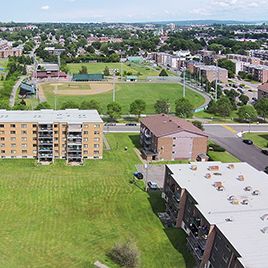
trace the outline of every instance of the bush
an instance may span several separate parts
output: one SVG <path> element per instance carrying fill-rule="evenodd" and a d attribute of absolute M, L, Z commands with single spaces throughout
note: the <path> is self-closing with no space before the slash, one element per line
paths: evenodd
<path fill-rule="evenodd" d="M 212 148 L 213 151 L 218 152 L 225 152 L 226 150 L 224 148 L 217 144 L 210 144 L 209 147 Z"/>
<path fill-rule="evenodd" d="M 133 244 L 129 242 L 127 242 L 123 244 L 116 244 L 113 248 L 108 254 L 109 257 L 116 263 L 122 267 L 126 267 L 133 268 L 138 266 L 139 258 L 139 253 L 137 247 Z"/>

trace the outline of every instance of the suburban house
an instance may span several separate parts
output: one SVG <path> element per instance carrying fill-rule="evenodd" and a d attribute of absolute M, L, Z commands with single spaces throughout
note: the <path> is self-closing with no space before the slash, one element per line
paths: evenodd
<path fill-rule="evenodd" d="M 141 150 L 144 157 L 148 160 L 178 160 L 182 159 L 193 160 L 197 159 L 198 155 L 207 153 L 208 136 L 202 131 L 191 123 L 183 119 L 168 115 L 161 114 L 151 116 L 141 119 L 140 134 L 140 141 L 142 149 Z"/>
<path fill-rule="evenodd" d="M 263 98 L 268 98 L 268 82 L 264 83 L 262 85 L 258 86 L 258 100 L 262 99 Z"/>
<path fill-rule="evenodd" d="M 33 78 L 40 79 L 40 80 L 45 79 L 51 79 L 60 78 L 65 79 L 67 78 L 67 74 L 64 72 L 60 71 L 59 66 L 58 64 L 54 64 L 46 63 L 44 64 L 39 64 L 37 68 L 37 71 L 33 73 Z"/>
<path fill-rule="evenodd" d="M 165 199 L 166 205 L 166 220 L 172 225 L 178 228 L 182 228 L 187 235 L 187 246 L 193 255 L 196 261 L 196 267 L 203 268 L 217 268 L 221 267 L 240 268 L 262 268 L 267 267 L 268 253 L 268 209 L 267 205 L 268 201 L 268 175 L 255 169 L 247 163 L 230 163 L 230 164 L 218 162 L 195 162 L 190 164 L 185 164 L 167 165 L 166 168 L 163 198 Z"/>
<path fill-rule="evenodd" d="M 41 162 L 52 162 L 56 159 L 65 159 L 69 163 L 82 163 L 84 159 L 101 159 L 103 150 L 102 138 L 103 130 L 103 122 L 96 110 L 89 110 L 67 109 L 58 111 L 52 110 L 30 111 L 12 111 L 0 110 L 0 158 L 34 158 Z"/>

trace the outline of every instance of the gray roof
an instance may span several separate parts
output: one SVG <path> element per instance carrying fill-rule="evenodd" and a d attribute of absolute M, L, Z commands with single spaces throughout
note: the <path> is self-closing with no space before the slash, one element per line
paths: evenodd
<path fill-rule="evenodd" d="M 188 191 L 198 204 L 196 206 L 210 224 L 218 226 L 217 227 L 241 256 L 240 261 L 244 267 L 261 268 L 267 267 L 268 253 L 268 229 L 264 229 L 268 226 L 268 217 L 263 217 L 268 211 L 268 175 L 255 169 L 246 163 L 242 163 L 224 164 L 220 162 L 204 162 L 206 163 L 197 162 L 197 163 L 178 165 L 168 165 L 168 167 L 173 173 L 173 178 L 177 181 L 180 186 Z M 224 190 L 219 192 L 214 186 L 214 182 L 223 182 Z M 219 166 L 219 171 L 214 172 L 209 170 L 209 166 Z M 252 193 L 256 190 L 260 190 L 260 195 L 257 196 Z M 229 199 L 232 195 L 236 203 L 234 205 Z M 240 202 L 247 200 L 249 205 L 244 205 Z M 211 178 L 207 179 L 205 174 L 211 174 Z M 239 176 L 244 176 L 244 180 L 239 180 Z M 192 169 L 192 165 L 197 166 L 196 170 Z M 249 186 L 251 187 L 249 191 L 244 190 Z"/>
<path fill-rule="evenodd" d="M 96 110 L 87 110 L 69 109 L 64 110 L 51 110 L 29 111 L 12 111 L 0 110 L 0 123 L 6 123 L 4 122 L 10 123 L 14 122 L 14 123 L 18 122 L 31 123 L 31 122 L 36 123 L 52 123 L 56 122 L 77 123 L 82 123 L 86 122 L 101 123 L 103 122 L 100 116 Z"/>

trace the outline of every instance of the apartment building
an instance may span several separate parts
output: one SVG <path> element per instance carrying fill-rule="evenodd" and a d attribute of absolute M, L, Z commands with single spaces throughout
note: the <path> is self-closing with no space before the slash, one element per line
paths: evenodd
<path fill-rule="evenodd" d="M 230 267 L 231 268 L 262 268 L 267 267 L 268 253 L 268 176 L 263 172 L 258 171 L 246 163 L 235 163 L 229 164 L 218 162 L 194 162 L 196 163 L 177 165 L 167 165 L 166 169 L 163 198 L 166 200 L 166 210 L 169 215 L 172 222 L 177 228 L 181 228 L 187 233 L 187 246 L 192 253 L 197 263 L 197 267 L 208 268 Z"/>
<path fill-rule="evenodd" d="M 256 57 L 252 57 L 244 55 L 236 54 L 228 54 L 227 57 L 228 59 L 233 60 L 234 60 L 247 63 L 251 64 L 260 65 L 261 63 L 261 59 Z"/>
<path fill-rule="evenodd" d="M 250 49 L 249 54 L 251 57 L 260 58 L 262 60 L 266 60 L 264 61 L 268 60 L 268 50 L 251 50 Z"/>
<path fill-rule="evenodd" d="M 9 42 L 4 40 L 0 40 L 0 58 L 7 58 L 11 56 L 12 57 L 16 57 L 21 56 L 23 51 L 22 47 L 17 47 L 13 48 L 12 45 L 13 44 Z"/>
<path fill-rule="evenodd" d="M 192 61 L 187 63 L 187 68 L 188 70 L 191 74 L 208 81 L 211 82 L 218 80 L 220 82 L 226 84 L 228 83 L 228 70 L 223 68 L 212 65 L 205 65 L 201 63 Z"/>
<path fill-rule="evenodd" d="M 12 111 L 0 110 L 0 158 L 36 158 L 40 162 L 52 162 L 56 159 L 65 159 L 69 162 L 76 162 L 81 163 L 85 159 L 101 159 L 103 152 L 103 122 L 96 110 L 83 110 L 69 109 L 56 111 L 52 110 L 30 111 Z"/>
<path fill-rule="evenodd" d="M 258 81 L 262 83 L 266 83 L 268 80 L 268 66 L 260 65 L 256 65 L 252 64 L 248 65 L 249 64 L 244 64 L 243 67 L 243 71 L 247 73 L 252 75 L 254 80 Z"/>
<path fill-rule="evenodd" d="M 141 151 L 145 159 L 150 160 L 180 160 L 178 159 L 196 160 L 198 155 L 207 153 L 208 136 L 202 131 L 189 122 L 185 120 L 172 116 L 163 114 L 159 115 L 149 116 L 148 117 L 141 119 L 140 134 Z"/>
<path fill-rule="evenodd" d="M 258 86 L 258 100 L 262 99 L 263 98 L 268 98 L 268 82 L 264 83 L 262 85 Z"/>

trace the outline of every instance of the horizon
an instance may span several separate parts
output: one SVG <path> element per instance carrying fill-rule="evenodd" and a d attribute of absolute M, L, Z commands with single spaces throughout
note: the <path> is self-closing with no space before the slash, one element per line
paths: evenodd
<path fill-rule="evenodd" d="M 107 0 L 103 0 L 101 3 L 97 2 L 89 2 L 85 0 L 59 0 L 56 2 L 52 0 L 28 0 L 24 1 L 12 0 L 8 3 L 4 3 L 1 8 L 2 10 L 2 16 L 1 21 L 6 22 L 13 22 L 22 23 L 26 22 L 39 23 L 51 22 L 72 23 L 99 23 L 103 22 L 110 23 L 142 23 L 174 21 L 208 20 L 233 21 L 243 21 L 250 15 L 250 21 L 267 21 L 267 9 L 268 0 L 262 0 L 255 2 L 248 2 L 244 0 L 203 0 L 202 3 L 196 0 L 189 1 L 186 3 L 179 3 L 174 0 L 168 0 L 164 3 L 159 0 L 153 1 L 149 0 L 144 3 L 142 0 L 133 0 L 124 4 L 117 0 L 112 3 Z"/>

